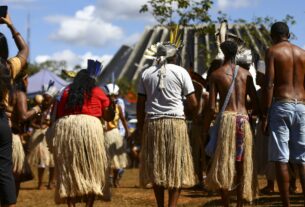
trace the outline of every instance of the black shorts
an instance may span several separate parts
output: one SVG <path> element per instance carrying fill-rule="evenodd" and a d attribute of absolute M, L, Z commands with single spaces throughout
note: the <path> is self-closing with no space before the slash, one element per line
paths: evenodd
<path fill-rule="evenodd" d="M 16 196 L 15 183 L 13 175 L 12 166 L 12 134 L 11 129 L 8 124 L 8 120 L 6 116 L 5 112 L 0 112 L 0 205 L 4 205 L 15 204 L 16 202 Z"/>

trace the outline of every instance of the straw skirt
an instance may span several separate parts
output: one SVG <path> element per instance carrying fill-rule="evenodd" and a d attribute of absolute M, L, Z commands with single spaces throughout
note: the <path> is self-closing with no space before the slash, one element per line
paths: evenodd
<path fill-rule="evenodd" d="M 21 142 L 20 135 L 16 134 L 13 134 L 12 137 L 12 165 L 14 177 L 16 182 L 23 182 L 31 180 L 34 178 L 29 164 L 25 154 L 23 146 Z"/>
<path fill-rule="evenodd" d="M 16 175 L 21 175 L 23 170 L 25 159 L 25 155 L 23 147 L 21 141 L 20 136 L 17 134 L 13 134 L 12 137 L 12 146 L 13 152 L 12 150 L 12 155 L 13 171 L 16 178 Z"/>
<path fill-rule="evenodd" d="M 238 184 L 235 182 L 236 176 L 235 166 L 236 158 L 236 144 L 237 146 L 236 137 L 236 131 L 237 123 L 236 125 L 237 116 L 241 116 L 234 112 L 224 112 L 220 125 L 218 133 L 218 137 L 216 149 L 214 156 L 212 159 L 212 164 L 207 176 L 206 183 L 208 188 L 212 190 L 223 189 L 231 190 Z M 243 140 L 243 172 L 244 172 L 242 181 L 243 183 L 243 198 L 249 201 L 252 200 L 255 193 L 255 181 L 254 177 L 252 148 L 253 146 L 252 133 L 249 122 L 245 119 L 241 127 L 244 135 Z"/>
<path fill-rule="evenodd" d="M 53 141 L 56 178 L 55 203 L 61 203 L 66 202 L 67 197 L 77 202 L 85 201 L 87 195 L 102 195 L 102 190 L 105 183 L 105 171 L 107 167 L 107 157 L 104 144 L 103 128 L 100 120 L 95 117 L 87 115 L 69 115 L 61 118 L 56 122 Z"/>
<path fill-rule="evenodd" d="M 109 159 L 111 163 L 111 167 L 115 169 L 126 168 L 128 164 L 128 160 L 127 155 L 125 151 L 124 141 L 122 137 L 119 132 L 118 128 L 115 128 L 105 132 L 105 144 L 109 157 Z"/>
<path fill-rule="evenodd" d="M 28 159 L 30 164 L 36 166 L 44 168 L 45 167 L 54 167 L 53 155 L 50 153 L 46 140 L 46 134 L 47 128 L 45 129 L 36 129 L 33 134 L 30 140 L 29 150 L 29 154 Z"/>
<path fill-rule="evenodd" d="M 168 188 L 173 188 L 190 187 L 196 184 L 194 169 L 186 123 L 184 119 L 166 118 L 161 118 L 157 119 L 147 119 L 145 122 L 142 136 L 140 171 L 140 183 L 143 188 L 148 184 L 154 184 Z"/>

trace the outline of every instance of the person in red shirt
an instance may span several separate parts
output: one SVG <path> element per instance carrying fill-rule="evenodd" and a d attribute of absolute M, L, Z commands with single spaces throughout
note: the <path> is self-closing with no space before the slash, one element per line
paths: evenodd
<path fill-rule="evenodd" d="M 77 202 L 86 201 L 86 206 L 90 207 L 93 206 L 95 196 L 101 196 L 103 187 L 105 183 L 105 173 L 107 166 L 107 157 L 104 142 L 103 129 L 100 118 L 110 122 L 114 117 L 113 105 L 101 89 L 96 86 L 96 78 L 101 71 L 100 63 L 96 61 L 88 60 L 88 69 L 79 71 L 74 80 L 63 92 L 57 107 L 55 130 L 55 134 L 53 142 L 54 146 L 54 157 L 56 168 L 56 178 L 57 180 L 55 201 L 57 204 L 62 203 L 66 203 L 70 206 L 75 206 Z"/>

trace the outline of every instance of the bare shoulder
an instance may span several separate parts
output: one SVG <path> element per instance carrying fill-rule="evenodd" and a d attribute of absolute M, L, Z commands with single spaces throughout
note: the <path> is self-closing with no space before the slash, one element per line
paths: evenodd
<path fill-rule="evenodd" d="M 239 69 L 239 71 L 240 75 L 244 77 L 245 78 L 250 78 L 248 77 L 252 78 L 252 76 L 250 72 L 248 72 L 250 71 L 240 66 Z"/>
<path fill-rule="evenodd" d="M 220 78 L 223 74 L 223 72 L 224 68 L 222 67 L 221 67 L 217 69 L 212 72 L 209 78 L 211 80 L 216 80 Z"/>
<path fill-rule="evenodd" d="M 299 47 L 299 46 L 292 44 L 291 44 L 295 53 L 297 53 L 297 55 L 301 55 L 299 56 L 303 57 L 304 60 L 305 58 L 305 50 L 304 49 Z"/>

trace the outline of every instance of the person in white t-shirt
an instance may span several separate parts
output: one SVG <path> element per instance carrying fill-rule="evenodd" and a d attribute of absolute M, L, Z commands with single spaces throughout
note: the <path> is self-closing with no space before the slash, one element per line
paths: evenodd
<path fill-rule="evenodd" d="M 178 53 L 178 49 L 174 46 L 170 44 L 158 44 L 156 53 L 157 59 L 157 65 L 152 66 L 143 72 L 139 81 L 138 90 L 137 115 L 139 132 L 142 137 L 140 173 L 140 183 L 142 187 L 146 187 L 149 183 L 153 185 L 155 196 L 157 201 L 158 207 L 164 207 L 164 190 L 167 188 L 169 192 L 169 206 L 173 207 L 177 206 L 177 201 L 182 187 L 191 186 L 195 185 L 195 176 L 192 158 L 184 112 L 183 97 L 186 97 L 187 106 L 192 108 L 195 114 L 197 110 L 197 103 L 191 78 L 187 71 L 183 68 L 175 64 Z"/>

